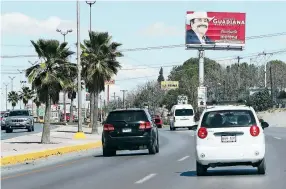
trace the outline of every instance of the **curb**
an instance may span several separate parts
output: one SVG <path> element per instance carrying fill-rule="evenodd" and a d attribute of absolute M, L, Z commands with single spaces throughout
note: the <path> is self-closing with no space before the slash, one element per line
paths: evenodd
<path fill-rule="evenodd" d="M 47 157 L 55 155 L 60 155 L 75 152 L 86 150 L 94 148 L 98 148 L 102 146 L 101 140 L 96 142 L 78 145 L 69 146 L 65 147 L 58 148 L 47 150 L 18 155 L 2 157 L 1 160 L 1 166 L 6 165 L 12 165 L 22 163 L 29 161 L 35 160 L 43 158 L 47 158 Z"/>

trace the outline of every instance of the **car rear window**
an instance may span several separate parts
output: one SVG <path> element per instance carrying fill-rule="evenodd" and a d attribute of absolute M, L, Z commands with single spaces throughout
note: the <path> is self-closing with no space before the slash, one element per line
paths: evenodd
<path fill-rule="evenodd" d="M 175 116 L 193 116 L 193 109 L 176 109 L 175 112 Z"/>
<path fill-rule="evenodd" d="M 225 110 L 221 111 L 213 111 L 205 113 L 202 122 L 201 126 L 203 127 L 210 128 L 214 128 L 233 127 L 249 127 L 256 124 L 256 121 L 252 111 L 248 110 Z"/>
<path fill-rule="evenodd" d="M 113 111 L 115 112 L 110 112 L 108 116 L 106 121 L 108 122 L 119 121 L 133 122 L 142 121 L 148 121 L 148 119 L 144 111 Z"/>
<path fill-rule="evenodd" d="M 9 116 L 29 116 L 29 112 L 27 111 L 11 111 L 9 114 Z"/>

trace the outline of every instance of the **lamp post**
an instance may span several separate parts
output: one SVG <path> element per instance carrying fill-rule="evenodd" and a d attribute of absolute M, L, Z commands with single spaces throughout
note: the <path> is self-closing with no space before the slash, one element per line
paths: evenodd
<path fill-rule="evenodd" d="M 91 9 L 92 5 L 96 3 L 96 1 L 87 1 L 85 2 L 89 5 L 90 9 L 90 32 L 91 30 Z"/>
<path fill-rule="evenodd" d="M 64 111 L 64 122 L 66 122 L 66 92 L 64 89 L 63 93 L 64 109 L 63 107 Z M 60 33 L 62 35 L 63 35 L 64 39 L 64 43 L 65 41 L 66 43 L 65 38 L 67 34 L 72 32 L 72 29 L 71 29 L 64 31 L 63 31 L 59 29 L 55 30 Z M 70 119 L 72 119 L 71 117 Z"/>

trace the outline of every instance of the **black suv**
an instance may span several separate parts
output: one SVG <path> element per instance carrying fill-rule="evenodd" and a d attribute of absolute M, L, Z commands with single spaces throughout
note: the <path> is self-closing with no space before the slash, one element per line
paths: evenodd
<path fill-rule="evenodd" d="M 147 110 L 143 109 L 138 109 L 132 108 L 134 109 L 115 110 L 110 112 L 105 122 L 103 122 L 104 126 L 102 136 L 103 156 L 112 156 L 116 155 L 116 150 L 133 150 L 148 149 L 150 154 L 155 154 L 159 152 L 159 143 L 158 130 L 155 123 L 153 123 L 150 115 Z"/>

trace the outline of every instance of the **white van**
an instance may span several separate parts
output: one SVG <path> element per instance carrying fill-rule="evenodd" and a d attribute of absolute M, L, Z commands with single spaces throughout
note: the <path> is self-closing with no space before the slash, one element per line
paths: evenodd
<path fill-rule="evenodd" d="M 176 130 L 176 128 L 187 128 L 190 130 L 195 124 L 196 126 L 195 119 L 195 113 L 193 108 L 192 105 L 188 104 L 182 104 L 178 105 L 174 105 L 171 110 L 170 117 L 170 130 Z"/>

